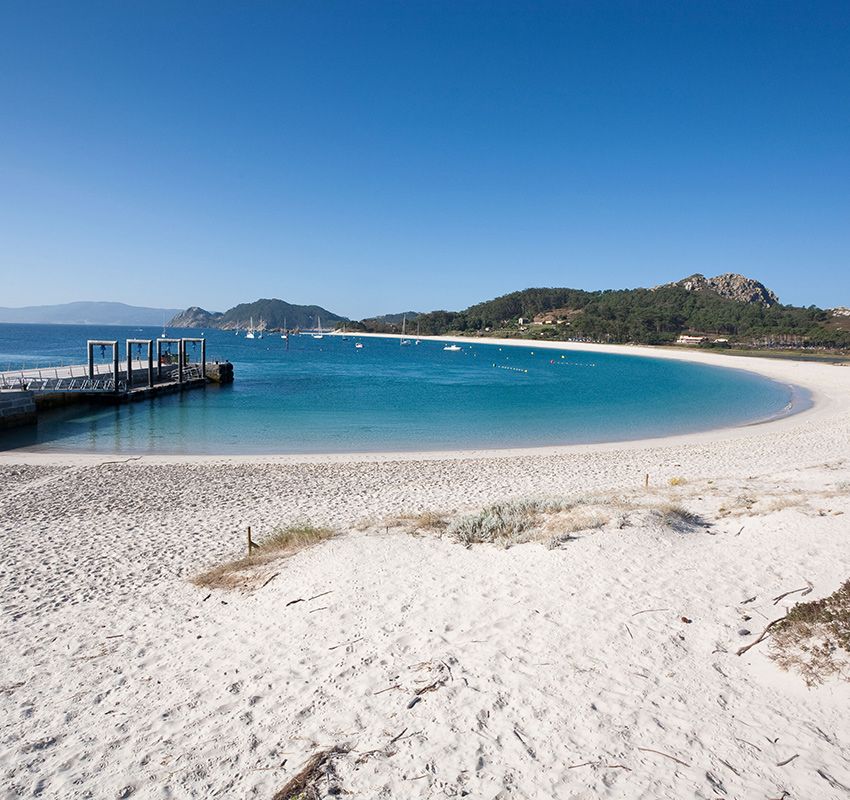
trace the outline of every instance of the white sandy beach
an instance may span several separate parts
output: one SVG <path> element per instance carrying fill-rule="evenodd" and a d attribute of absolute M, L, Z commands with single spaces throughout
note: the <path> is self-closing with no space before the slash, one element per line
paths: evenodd
<path fill-rule="evenodd" d="M 606 350 L 688 359 L 751 371 L 809 390 L 814 405 L 798 414 L 743 428 L 616 444 L 483 452 L 296 457 L 113 457 L 16 452 L 0 454 L 0 525 L 1 531 L 0 798 L 271 798 L 317 751 L 339 745 L 318 794 L 373 798 L 850 798 L 850 684 L 836 679 L 812 689 L 768 660 L 769 639 L 740 656 L 734 654 L 801 597 L 774 598 L 812 583 L 808 600 L 831 594 L 850 574 L 850 368 L 823 364 L 724 356 L 704 352 L 570 345 L 570 349 Z M 451 519 L 503 500 L 538 497 L 585 498 L 600 518 L 556 548 L 547 546 L 565 519 L 555 519 L 540 540 L 505 548 L 487 544 L 466 548 L 437 531 L 411 529 L 399 516 L 434 511 Z M 203 590 L 188 580 L 204 568 L 243 554 L 246 526 L 260 539 L 276 527 L 305 520 L 334 528 L 338 537 L 262 568 L 262 586 L 252 591 Z M 672 503 L 700 516 L 705 524 L 673 529 L 654 512 Z"/>

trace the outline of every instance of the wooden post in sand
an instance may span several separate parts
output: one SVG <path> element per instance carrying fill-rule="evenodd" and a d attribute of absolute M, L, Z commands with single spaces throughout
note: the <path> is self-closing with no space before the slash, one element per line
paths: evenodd
<path fill-rule="evenodd" d="M 645 474 L 645 488 L 648 489 L 649 483 L 649 473 Z"/>
<path fill-rule="evenodd" d="M 247 530 L 247 534 L 248 556 L 250 557 L 252 550 L 253 545 L 251 533 L 251 527 L 249 526 Z"/>

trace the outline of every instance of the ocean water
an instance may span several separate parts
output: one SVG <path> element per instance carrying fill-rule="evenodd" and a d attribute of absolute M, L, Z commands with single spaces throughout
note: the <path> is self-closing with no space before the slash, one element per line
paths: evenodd
<path fill-rule="evenodd" d="M 207 331 L 207 358 L 233 361 L 235 383 L 116 407 L 73 407 L 40 414 L 38 426 L 0 433 L 0 449 L 27 447 L 42 450 L 111 453 L 163 453 L 222 454 L 402 451 L 535 446 L 615 441 L 693 432 L 761 421 L 806 403 L 806 398 L 790 387 L 741 371 L 652 358 L 579 352 L 465 343 L 460 352 L 445 352 L 442 343 L 425 339 L 406 348 L 393 339 L 292 336 L 289 344 L 273 333 L 255 341 L 223 331 Z M 0 324 L 0 368 L 85 362 L 85 339 L 156 338 L 161 328 L 20 325 Z M 193 336 L 200 332 L 169 330 L 170 336 Z"/>

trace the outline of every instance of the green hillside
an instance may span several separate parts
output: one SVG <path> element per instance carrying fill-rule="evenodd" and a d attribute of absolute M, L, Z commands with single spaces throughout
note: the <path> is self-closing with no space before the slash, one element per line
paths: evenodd
<path fill-rule="evenodd" d="M 814 307 L 798 307 L 776 303 L 772 305 L 723 297 L 710 290 L 690 291 L 678 283 L 652 289 L 601 290 L 591 292 L 566 288 L 532 288 L 515 292 L 471 306 L 463 311 L 435 311 L 420 315 L 417 320 L 423 335 L 495 333 L 545 338 L 657 344 L 672 343 L 681 333 L 696 333 L 746 344 L 765 343 L 850 348 L 850 333 L 835 321 L 830 312 Z M 379 330 L 380 326 L 370 326 L 364 321 L 365 328 Z"/>

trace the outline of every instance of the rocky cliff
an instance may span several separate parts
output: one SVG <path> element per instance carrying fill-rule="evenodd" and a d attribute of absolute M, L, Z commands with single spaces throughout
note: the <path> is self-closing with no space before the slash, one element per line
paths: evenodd
<path fill-rule="evenodd" d="M 221 312 L 209 312 L 202 308 L 195 306 L 189 308 L 184 311 L 177 314 L 167 323 L 167 327 L 178 328 L 210 328 L 217 327 L 219 319 L 223 316 Z"/>
<path fill-rule="evenodd" d="M 779 299 L 777 295 L 757 280 L 736 273 L 725 273 L 709 279 L 701 274 L 696 274 L 675 283 L 688 291 L 710 291 L 722 297 L 749 304 L 759 304 L 769 307 L 779 303 Z"/>

